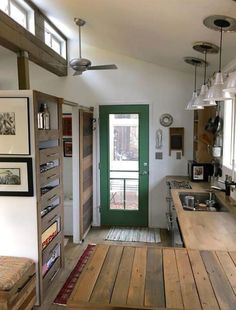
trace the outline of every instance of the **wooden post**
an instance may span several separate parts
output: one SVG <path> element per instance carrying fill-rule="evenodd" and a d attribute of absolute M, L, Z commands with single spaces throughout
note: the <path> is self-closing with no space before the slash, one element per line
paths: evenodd
<path fill-rule="evenodd" d="M 20 90 L 30 89 L 30 85 L 29 70 L 29 65 L 28 52 L 24 51 L 20 51 L 17 56 L 18 77 L 18 85 Z"/>

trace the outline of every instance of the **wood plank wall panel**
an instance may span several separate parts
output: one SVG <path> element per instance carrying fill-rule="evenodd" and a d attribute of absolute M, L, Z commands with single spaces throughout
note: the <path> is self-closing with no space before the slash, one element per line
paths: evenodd
<path fill-rule="evenodd" d="M 93 111 L 80 110 L 79 116 L 80 132 L 79 138 L 80 140 L 80 236 L 83 240 L 85 234 L 88 230 L 91 225 L 92 221 L 93 209 L 93 132 L 92 128 L 93 122 Z"/>
<path fill-rule="evenodd" d="M 194 250 L 167 248 L 147 247 L 115 246 L 116 245 L 97 245 L 93 256 L 81 276 L 76 287 L 73 292 L 68 304 L 68 309 L 151 309 L 186 309 L 190 310 L 194 309 L 213 310 L 236 310 L 236 304 L 235 283 L 236 279 L 235 252 L 229 252 L 199 251 Z"/>

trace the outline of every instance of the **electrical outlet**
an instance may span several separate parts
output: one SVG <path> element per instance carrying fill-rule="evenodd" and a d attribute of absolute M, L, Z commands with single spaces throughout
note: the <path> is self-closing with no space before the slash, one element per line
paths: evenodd
<path fill-rule="evenodd" d="M 176 152 L 176 159 L 179 160 L 181 159 L 182 155 L 182 153 L 180 152 Z"/>

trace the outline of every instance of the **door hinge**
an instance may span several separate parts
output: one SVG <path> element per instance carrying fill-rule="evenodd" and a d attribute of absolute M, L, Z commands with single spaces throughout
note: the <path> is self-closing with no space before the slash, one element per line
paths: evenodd
<path fill-rule="evenodd" d="M 100 170 L 100 162 L 98 165 L 98 169 Z"/>

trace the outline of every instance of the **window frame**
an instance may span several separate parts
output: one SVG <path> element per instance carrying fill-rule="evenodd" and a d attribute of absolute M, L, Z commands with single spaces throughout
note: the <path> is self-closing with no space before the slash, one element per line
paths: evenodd
<path fill-rule="evenodd" d="M 236 127 L 236 109 L 235 105 L 236 103 L 234 98 L 233 100 L 227 101 L 224 104 L 224 125 L 223 142 L 224 140 L 223 147 L 223 155 L 222 162 L 223 170 L 223 174 L 235 175 L 236 169 L 236 162 L 235 158 L 236 154 L 236 135 L 235 131 Z M 232 106 L 226 106 L 230 104 Z"/>
<path fill-rule="evenodd" d="M 8 0 L 8 4 L 9 16 L 10 17 L 18 23 L 11 15 L 11 4 L 13 4 L 19 11 L 25 15 L 26 21 L 26 27 L 22 26 L 19 22 L 20 25 L 29 31 L 30 31 L 29 28 L 29 13 L 24 7 L 20 5 L 20 3 L 14 0 Z"/>
<path fill-rule="evenodd" d="M 59 55 L 65 59 L 67 59 L 67 40 L 61 34 L 57 29 L 49 20 L 45 18 L 44 21 L 44 43 L 48 46 Z M 56 41 L 59 44 L 60 48 L 60 53 L 52 47 L 52 40 Z M 46 43 L 46 33 L 50 35 L 50 40 L 49 38 L 50 44 Z"/>
<path fill-rule="evenodd" d="M 1 9 L 2 13 L 3 12 L 18 24 L 25 29 L 34 35 L 35 35 L 35 10 L 29 5 L 27 1 L 23 0 L 6 0 L 7 4 L 7 7 L 6 11 L 5 11 Z M 12 5 L 22 13 L 25 17 L 26 22 L 26 26 L 24 26 L 18 22 L 15 18 L 12 17 L 12 12 L 11 14 L 12 8 L 11 10 L 11 5 Z"/>

